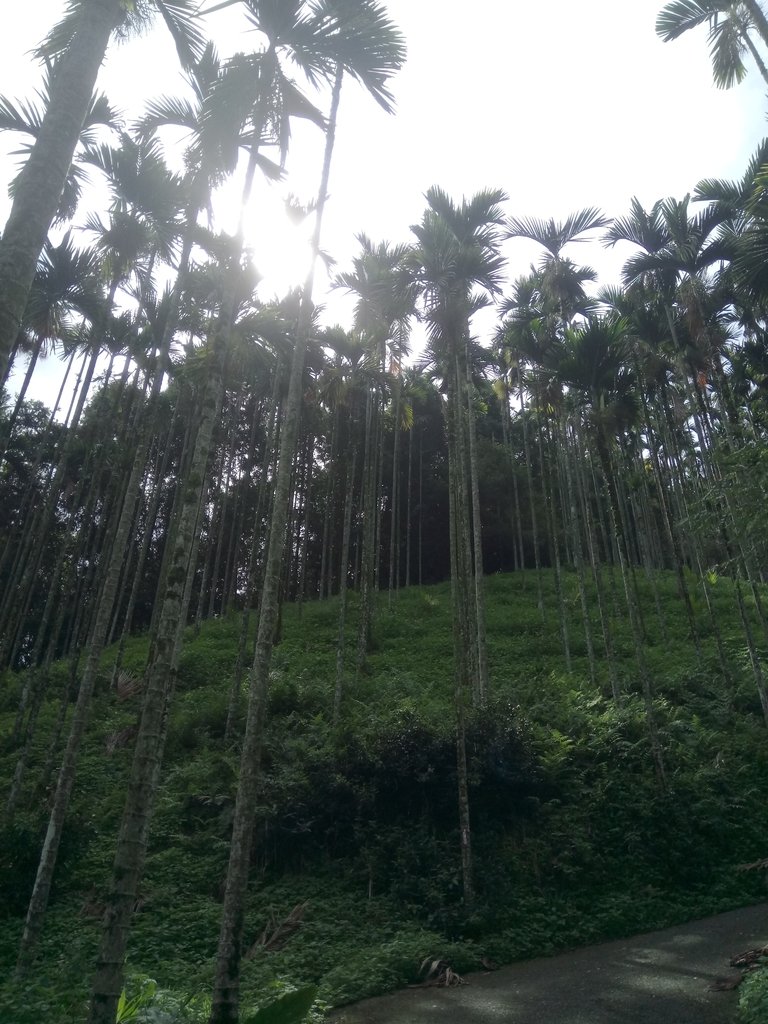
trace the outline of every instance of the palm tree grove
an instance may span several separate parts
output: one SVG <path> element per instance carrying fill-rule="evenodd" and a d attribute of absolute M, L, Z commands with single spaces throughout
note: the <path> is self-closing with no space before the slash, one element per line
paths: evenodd
<path fill-rule="evenodd" d="M 343 197 L 339 156 L 346 101 L 365 117 L 397 118 L 400 76 L 430 74 L 406 61 L 408 39 L 383 0 L 56 0 L 57 16 L 28 58 L 32 85 L 0 98 L 9 212 L 0 237 L 0 1014 L 2 1024 L 294 1024 L 343 1018 L 345 1005 L 408 986 L 460 984 L 468 973 L 689 922 L 766 900 L 768 827 L 768 139 L 755 138 L 736 178 L 691 180 L 686 194 L 639 198 L 630 167 L 623 170 L 624 208 L 608 211 L 600 196 L 565 215 L 531 214 L 503 180 L 458 192 L 436 179 L 381 239 L 360 227 L 345 256 L 329 249 L 322 227 Z M 766 89 L 768 9 L 760 0 L 672 0 L 648 26 L 650 46 L 708 51 L 715 87 Z M 131 47 L 138 75 L 144 47 L 162 36 L 179 88 L 126 111 L 102 89 L 100 70 L 120 46 Z M 269 296 L 253 239 L 276 224 L 303 232 L 296 282 Z M 749 971 L 732 1006 L 742 1024 L 768 1023 L 768 969 Z M 617 266 L 610 281 L 580 260 L 589 252 Z M 298 166 L 313 192 L 290 191 Z"/>

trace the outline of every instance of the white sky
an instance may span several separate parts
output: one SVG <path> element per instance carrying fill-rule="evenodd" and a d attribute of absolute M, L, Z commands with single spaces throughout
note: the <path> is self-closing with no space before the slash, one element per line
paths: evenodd
<path fill-rule="evenodd" d="M 408 41 L 408 65 L 393 84 L 399 110 L 389 118 L 353 84 L 343 97 L 323 244 L 343 268 L 357 251 L 354 235 L 362 230 L 375 240 L 405 241 L 424 208 L 423 191 L 436 183 L 458 199 L 485 187 L 502 187 L 510 197 L 509 213 L 561 218 L 585 206 L 599 205 L 609 216 L 623 214 L 635 193 L 646 205 L 666 195 L 682 196 L 704 177 L 738 178 L 765 131 L 765 97 L 756 71 L 743 85 L 723 93 L 712 86 L 705 29 L 666 45 L 655 36 L 654 21 L 664 0 L 542 0 L 536 4 L 495 0 L 388 0 L 388 10 Z M 150 95 L 179 93 L 182 83 L 166 33 L 159 24 L 152 35 L 111 50 L 98 84 L 127 116 L 137 115 Z M 0 43 L 0 94 L 17 98 L 29 93 L 38 73 L 28 53 L 65 6 L 62 0 L 32 0 L 15 6 L 13 20 L 5 18 Z M 307 199 L 315 193 L 323 140 L 315 128 L 298 128 L 289 160 L 288 189 Z M 625 251 L 584 244 L 573 248 L 572 258 L 597 268 L 602 283 L 617 279 Z M 219 13 L 207 20 L 222 55 L 258 42 L 255 34 L 233 32 L 237 17 Z M 277 211 L 277 197 L 261 194 L 251 216 L 254 247 L 258 236 L 287 235 L 279 213 L 268 216 L 267 202 Z M 520 238 L 507 243 L 511 278 L 525 272 L 539 250 Z M 14 168 L 5 156 L 15 147 L 12 136 L 0 136 L 0 222 L 8 214 L 4 188 Z M 352 304 L 337 294 L 328 299 L 327 322 L 350 322 Z M 301 262 L 301 254 L 284 246 L 271 258 L 258 249 L 260 262 L 285 268 Z M 481 336 L 491 327 L 487 318 L 476 325 Z M 272 229 L 257 232 L 266 219 Z"/>

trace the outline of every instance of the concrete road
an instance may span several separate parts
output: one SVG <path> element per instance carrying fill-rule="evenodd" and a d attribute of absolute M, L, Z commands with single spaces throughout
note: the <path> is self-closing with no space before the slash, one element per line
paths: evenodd
<path fill-rule="evenodd" d="M 728 963 L 732 955 L 768 943 L 768 903 L 628 939 L 588 947 L 566 954 L 511 965 L 493 973 L 468 976 L 466 987 L 410 989 L 343 1008 L 331 1017 L 338 1024 L 494 1024 L 721 1024 L 732 1024 L 738 997 L 736 991 L 710 991 L 713 980 L 738 973 Z"/>

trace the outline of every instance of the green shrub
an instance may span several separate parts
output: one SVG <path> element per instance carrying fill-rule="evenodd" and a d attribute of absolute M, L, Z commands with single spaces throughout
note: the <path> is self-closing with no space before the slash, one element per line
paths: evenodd
<path fill-rule="evenodd" d="M 738 1019 L 739 1024 L 766 1024 L 768 1020 L 768 968 L 764 968 L 748 974 L 740 988 Z"/>

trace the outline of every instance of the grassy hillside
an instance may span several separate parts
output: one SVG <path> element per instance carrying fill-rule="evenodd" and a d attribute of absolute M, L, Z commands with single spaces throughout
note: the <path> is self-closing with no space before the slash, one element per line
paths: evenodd
<path fill-rule="evenodd" d="M 286 608 L 272 673 L 269 730 L 246 927 L 245 1003 L 253 1006 L 279 984 L 318 983 L 322 999 L 334 1006 L 415 980 L 424 957 L 443 957 L 459 972 L 479 966 L 481 956 L 504 962 L 670 923 L 765 898 L 765 878 L 736 866 L 768 856 L 768 744 L 729 581 L 720 579 L 712 591 L 736 683 L 731 693 L 721 683 L 703 604 L 698 608 L 707 665 L 699 669 L 671 576 L 658 575 L 658 606 L 647 579 L 639 579 L 669 790 L 661 793 L 653 771 L 628 627 L 616 609 L 614 623 L 624 699 L 615 706 L 606 675 L 599 693 L 589 680 L 575 577 L 565 576 L 574 669 L 567 675 L 560 648 L 552 577 L 546 575 L 546 620 L 537 611 L 535 574 L 521 573 L 487 579 L 492 703 L 470 721 L 471 795 L 479 905 L 469 917 L 462 909 L 457 831 L 450 596 L 448 584 L 398 593 L 391 612 L 381 595 L 368 671 L 357 683 L 350 675 L 342 722 L 335 732 L 329 725 L 335 665 L 337 601 Z M 132 985 L 147 974 L 180 999 L 210 990 L 237 770 L 238 750 L 223 748 L 229 678 L 235 661 L 239 619 L 210 622 L 185 646 L 148 861 L 130 948 Z M 74 1021 L 81 1017 L 141 694 L 120 698 L 109 693 L 106 667 L 83 756 L 36 976 L 22 987 L 0 981 L 0 1018 L 16 1023 Z M 28 788 L 29 807 L 0 838 L 0 979 L 10 974 L 46 817 L 47 793 L 34 793 L 68 669 L 56 666 L 54 692 L 43 710 Z M 8 678 L 0 707 L 0 737 L 10 731 L 21 681 Z M 133 638 L 125 667 L 139 677 L 147 642 Z M 5 748 L 0 756 L 0 776 L 7 787 L 17 755 Z M 204 1011 L 192 1004 L 167 1020 L 193 1019 Z M 274 934 L 292 912 L 299 923 L 291 933 Z"/>

